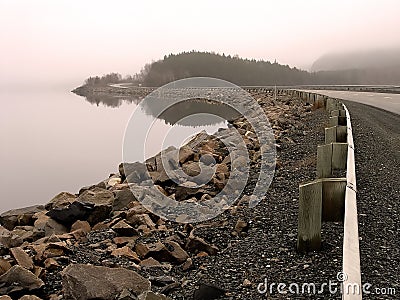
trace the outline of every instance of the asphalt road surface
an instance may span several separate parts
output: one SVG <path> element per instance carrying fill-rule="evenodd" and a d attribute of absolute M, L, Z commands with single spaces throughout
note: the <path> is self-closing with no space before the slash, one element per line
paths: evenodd
<path fill-rule="evenodd" d="M 338 91 L 319 90 L 311 90 L 307 91 L 321 94 L 329 96 L 335 98 L 352 101 L 380 108 L 393 113 L 400 114 L 400 94 L 377 93 L 363 92 Z"/>

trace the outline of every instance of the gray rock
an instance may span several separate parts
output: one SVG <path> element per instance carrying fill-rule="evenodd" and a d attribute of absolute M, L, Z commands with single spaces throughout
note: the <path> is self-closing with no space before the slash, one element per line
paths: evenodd
<path fill-rule="evenodd" d="M 135 197 L 132 192 L 129 188 L 127 189 L 119 190 L 114 192 L 115 197 L 113 205 L 113 209 L 114 211 L 119 210 L 123 210 L 127 208 L 128 204 L 132 202 L 133 201 L 137 201 L 136 197 Z"/>
<path fill-rule="evenodd" d="M 73 224 L 76 220 L 86 220 L 89 216 L 93 210 L 95 204 L 88 203 L 84 203 L 76 201 L 67 206 L 55 207 L 48 212 L 47 215 L 58 222 L 62 224 L 69 225 Z"/>
<path fill-rule="evenodd" d="M 0 245 L 2 245 L 6 248 L 18 247 L 19 246 L 23 243 L 23 240 L 17 235 L 13 233 L 5 228 L 0 226 Z"/>
<path fill-rule="evenodd" d="M 97 187 L 102 189 L 106 189 L 107 187 L 107 186 L 106 182 L 102 181 L 99 183 L 94 185 L 83 187 L 79 190 L 78 194 L 80 195 L 89 190 L 95 189 Z"/>
<path fill-rule="evenodd" d="M 152 292 L 153 291 L 147 291 L 139 295 L 138 300 L 168 300 L 171 298 L 169 298 L 164 295 Z"/>
<path fill-rule="evenodd" d="M 67 232 L 68 232 L 67 228 L 63 225 L 59 223 L 45 214 L 44 212 L 36 214 L 37 219 L 34 224 L 34 231 L 41 232 L 43 232 L 45 236 L 50 236 L 54 234 L 58 235 L 59 234 L 63 234 Z"/>
<path fill-rule="evenodd" d="M 62 192 L 58 194 L 45 205 L 46 210 L 50 210 L 55 207 L 60 207 L 67 206 L 76 200 L 76 196 L 70 193 L 66 192 Z"/>
<path fill-rule="evenodd" d="M 15 265 L 4 274 L 0 276 L 0 294 L 10 294 L 15 292 L 26 291 L 30 291 L 35 290 L 41 288 L 44 284 L 42 280 L 38 278 L 38 277 L 28 270 L 18 265 Z"/>
<path fill-rule="evenodd" d="M 184 146 L 179 149 L 179 163 L 183 164 L 187 161 L 191 159 L 193 159 L 195 153 L 194 152 L 189 146 Z"/>
<path fill-rule="evenodd" d="M 208 166 L 215 165 L 216 163 L 215 159 L 214 159 L 213 155 L 209 154 L 203 154 L 202 156 L 201 154 L 200 161 L 203 163 Z"/>
<path fill-rule="evenodd" d="M 213 285 L 205 284 L 201 284 L 200 286 L 194 293 L 193 299 L 196 300 L 208 300 L 217 299 L 224 295 L 225 291 L 219 287 Z"/>
<path fill-rule="evenodd" d="M 9 261 L 4 259 L 5 258 L 0 258 L 0 275 L 2 275 L 8 271 L 12 267 Z"/>
<path fill-rule="evenodd" d="M 113 193 L 105 189 L 97 187 L 83 192 L 74 202 L 67 204 L 63 203 L 58 206 L 54 204 L 51 210 L 46 214 L 60 223 L 68 226 L 79 220 L 87 220 L 92 225 L 96 224 L 101 221 L 109 217 L 111 212 L 114 199 Z"/>
<path fill-rule="evenodd" d="M 25 295 L 22 297 L 18 299 L 20 300 L 42 300 L 42 299 L 34 295 Z"/>
<path fill-rule="evenodd" d="M 82 300 L 90 299 L 105 300 L 113 299 L 125 290 L 129 290 L 138 295 L 149 290 L 151 285 L 149 281 L 133 271 L 122 268 L 111 268 L 99 266 L 77 264 L 66 267 L 62 273 L 62 281 L 65 299 Z"/>
<path fill-rule="evenodd" d="M 110 228 L 120 236 L 132 236 L 136 234 L 137 234 L 137 232 L 133 227 L 128 224 L 123 220 L 121 220 Z"/>
<path fill-rule="evenodd" d="M 121 163 L 119 166 L 119 171 L 122 179 L 125 180 L 130 183 L 140 183 L 147 180 L 151 178 L 144 163 L 136 162 L 134 163 Z"/>
<path fill-rule="evenodd" d="M 173 258 L 173 261 L 170 262 L 172 262 L 180 264 L 186 261 L 189 257 L 189 256 L 187 253 L 179 244 L 175 242 L 170 240 L 165 242 L 166 247 Z"/>
<path fill-rule="evenodd" d="M 185 248 L 193 252 L 199 252 L 203 251 L 208 253 L 210 255 L 216 255 L 219 250 L 217 247 L 208 243 L 203 239 L 192 234 L 190 234 Z"/>
<path fill-rule="evenodd" d="M 192 177 L 199 175 L 201 171 L 200 167 L 198 162 L 188 162 L 182 166 L 183 171 L 188 175 Z"/>
<path fill-rule="evenodd" d="M 93 210 L 91 211 L 87 220 L 92 226 L 103 220 L 109 217 L 110 213 L 111 213 L 114 201 L 114 195 L 112 192 L 102 188 L 96 187 L 92 189 L 85 192 L 77 198 L 77 202 L 78 201 L 87 205 L 93 206 Z"/>
<path fill-rule="evenodd" d="M 10 251 L 11 254 L 17 263 L 17 264 L 26 269 L 31 270 L 35 267 L 34 266 L 32 259 L 23 249 L 19 247 L 14 247 L 16 248 L 11 248 Z"/>
<path fill-rule="evenodd" d="M 209 136 L 205 130 L 203 130 L 203 131 L 199 133 L 184 146 L 186 146 L 193 149 L 197 147 L 210 139 L 210 134 Z"/>
<path fill-rule="evenodd" d="M 137 296 L 128 290 L 126 289 L 124 289 L 119 295 L 117 299 L 118 300 L 136 300 L 138 299 Z"/>
<path fill-rule="evenodd" d="M 20 226 L 33 225 L 34 219 L 33 221 L 33 216 L 34 214 L 44 210 L 44 206 L 40 205 L 37 205 L 33 206 L 17 209 L 10 210 L 5 212 L 0 215 L 0 223 L 6 228 L 10 230 L 11 230 L 16 226 Z"/>

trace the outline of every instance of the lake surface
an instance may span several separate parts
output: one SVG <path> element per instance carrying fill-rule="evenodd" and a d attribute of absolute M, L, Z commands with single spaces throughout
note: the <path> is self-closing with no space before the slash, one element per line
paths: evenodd
<path fill-rule="evenodd" d="M 0 114 L 0 166 L 1 170 L 0 185 L 1 194 L 0 211 L 37 204 L 44 204 L 61 191 L 77 193 L 81 187 L 97 183 L 108 177 L 110 173 L 117 173 L 119 164 L 122 160 L 122 150 L 125 129 L 132 113 L 136 108 L 140 109 L 143 120 L 153 119 L 153 123 L 146 146 L 146 156 L 149 157 L 158 153 L 161 149 L 171 145 L 178 146 L 194 134 L 203 130 L 212 133 L 227 125 L 225 121 L 218 119 L 212 124 L 202 125 L 197 122 L 192 125 L 184 122 L 180 125 L 175 124 L 176 114 L 169 112 L 158 118 L 153 117 L 150 109 L 138 108 L 139 99 L 128 99 L 111 97 L 88 99 L 66 91 L 30 92 L 19 91 L 13 92 L 0 92 L 1 109 Z M 142 134 L 143 129 L 138 121 L 137 128 L 138 134 Z M 138 153 L 137 160 L 144 160 Z"/>

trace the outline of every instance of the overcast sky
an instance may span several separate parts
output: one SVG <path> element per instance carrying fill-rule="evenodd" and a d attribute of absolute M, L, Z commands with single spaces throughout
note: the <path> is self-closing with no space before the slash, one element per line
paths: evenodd
<path fill-rule="evenodd" d="M 395 0 L 370 1 L 366 0 L 348 1 L 294 1 L 285 0 L 265 1 L 156 1 L 147 0 L 137 1 L 80 1 L 0 0 L 0 87 L 10 87 L 16 84 L 37 86 L 74 85 L 80 84 L 86 77 L 115 71 L 124 74 L 137 73 L 145 63 L 160 59 L 166 54 L 192 50 L 212 51 L 245 57 L 268 60 L 303 68 L 309 67 L 317 58 L 326 53 L 399 46 L 400 2 Z"/>

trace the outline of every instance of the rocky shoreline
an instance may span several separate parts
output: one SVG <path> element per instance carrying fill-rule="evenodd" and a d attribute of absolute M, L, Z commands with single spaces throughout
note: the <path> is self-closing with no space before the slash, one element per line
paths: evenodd
<path fill-rule="evenodd" d="M 323 224 L 323 250 L 317 253 L 300 254 L 296 252 L 298 193 L 298 184 L 315 178 L 316 145 L 323 142 L 327 114 L 298 99 L 282 93 L 275 100 L 272 93 L 253 93 L 254 97 L 264 110 L 274 131 L 277 153 L 275 176 L 267 193 L 259 205 L 253 208 L 248 206 L 260 166 L 260 145 L 254 137 L 253 129 L 242 117 L 230 123 L 242 136 L 249 153 L 251 172 L 245 189 L 238 201 L 212 220 L 199 223 L 180 223 L 163 219 L 147 210 L 130 190 L 132 179 L 139 185 L 150 179 L 165 196 L 180 201 L 201 202 L 219 193 L 228 183 L 234 162 L 216 136 L 201 133 L 190 143 L 179 149 L 179 163 L 189 176 L 199 175 L 201 163 L 206 165 L 209 157 L 217 170 L 211 179 L 203 188 L 181 187 L 169 180 L 159 163 L 159 156 L 147 160 L 145 164 L 121 164 L 117 173 L 97 184 L 83 188 L 76 194 L 62 192 L 45 204 L 6 212 L 0 215 L 0 291 L 1 299 L 180 299 L 262 299 L 267 297 L 256 289 L 263 281 L 291 283 L 313 282 L 321 283 L 336 279 L 336 273 L 341 270 L 342 224 Z M 272 299 L 305 299 L 310 295 L 281 294 L 276 291 L 267 294 Z M 314 297 L 337 299 L 341 298 L 340 292 L 333 296 L 326 291 Z M 151 178 L 142 179 L 142 167 L 149 171 Z M 131 90 L 109 87 L 121 93 L 133 94 Z"/>
<path fill-rule="evenodd" d="M 99 97 L 103 96 L 107 97 L 112 96 L 133 96 L 136 98 L 142 98 L 146 96 L 151 91 L 155 89 L 149 88 L 133 87 L 133 86 L 125 88 L 121 88 L 108 85 L 96 85 L 92 86 L 88 85 L 83 85 L 78 87 L 71 91 L 76 94 L 82 96 L 94 96 Z"/>

